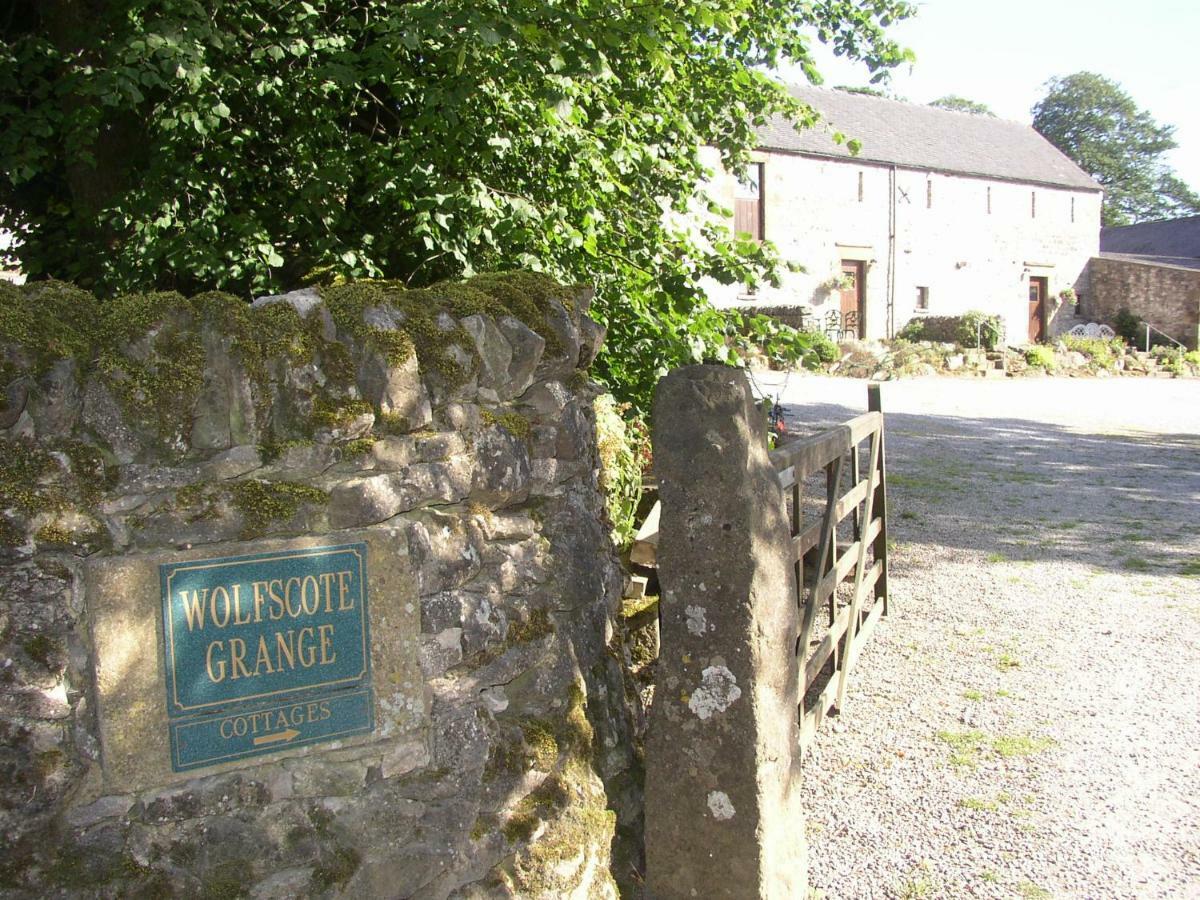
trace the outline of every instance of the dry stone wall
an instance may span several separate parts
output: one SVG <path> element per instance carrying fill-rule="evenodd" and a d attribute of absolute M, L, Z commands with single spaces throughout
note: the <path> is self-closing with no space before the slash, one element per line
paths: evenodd
<path fill-rule="evenodd" d="M 613 642 L 621 579 L 602 516 L 591 404 L 598 390 L 585 376 L 604 333 L 587 315 L 590 292 L 515 273 L 414 292 L 375 282 L 306 290 L 245 304 L 226 296 L 138 295 L 101 303 L 66 284 L 0 285 L 0 734 L 0 896 L 370 897 L 616 896 L 612 850 L 635 845 L 639 791 L 626 672 Z M 355 576 L 342 572 L 341 609 L 359 609 L 369 665 L 359 685 L 369 707 L 355 730 L 290 747 L 330 710 L 284 699 L 235 723 L 222 709 L 193 721 L 230 742 L 236 726 L 252 755 L 178 769 L 191 749 L 168 716 L 166 670 L 178 654 L 159 579 L 171 565 L 292 557 L 356 547 L 365 558 L 360 596 L 346 593 Z M 221 608 L 214 588 L 208 627 L 312 607 L 308 640 L 257 659 L 253 646 L 239 658 L 230 630 L 179 678 L 193 677 L 206 690 L 335 659 L 334 624 L 321 631 L 320 594 L 290 594 L 273 608 L 265 576 L 253 607 L 248 584 Z M 335 572 L 324 576 L 324 612 L 335 613 Z M 336 716 L 345 691 L 324 697 Z"/>
<path fill-rule="evenodd" d="M 1121 309 L 1126 309 L 1191 349 L 1197 349 L 1200 338 L 1200 270 L 1125 259 L 1097 257 L 1091 260 L 1088 270 L 1083 305 L 1087 316 L 1096 321 L 1112 323 Z"/>

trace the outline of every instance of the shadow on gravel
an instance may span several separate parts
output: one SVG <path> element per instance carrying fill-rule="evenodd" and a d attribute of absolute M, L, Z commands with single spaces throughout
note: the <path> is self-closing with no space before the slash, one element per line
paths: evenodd
<path fill-rule="evenodd" d="M 1200 575 L 1200 540 L 1194 524 L 1200 517 L 1200 434 L 1084 433 L 1029 420 L 927 416 L 897 413 L 886 416 L 889 481 L 889 518 L 892 537 L 899 543 L 912 542 L 983 552 L 987 563 L 1058 560 L 1079 562 L 1097 568 L 1155 576 Z M 791 433 L 801 436 L 850 419 L 862 411 L 835 404 L 802 404 L 784 408 Z"/>

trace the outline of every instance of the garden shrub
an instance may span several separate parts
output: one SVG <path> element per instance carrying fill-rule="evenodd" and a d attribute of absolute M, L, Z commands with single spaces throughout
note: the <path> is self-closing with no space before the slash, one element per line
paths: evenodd
<path fill-rule="evenodd" d="M 927 341 L 945 343 L 954 343 L 967 348 L 981 347 L 986 350 L 994 350 L 1004 339 L 1004 326 L 1001 317 L 972 310 L 960 316 L 927 316 L 912 320 L 901 329 L 896 337 L 911 341 Z"/>
<path fill-rule="evenodd" d="M 1056 368 L 1055 354 L 1052 348 L 1042 345 L 1033 345 L 1025 350 L 1025 360 L 1031 368 L 1040 368 L 1052 373 Z"/>
<path fill-rule="evenodd" d="M 995 350 L 1003 341 L 1005 334 L 1004 324 L 1000 316 L 986 314 L 980 311 L 971 310 L 964 314 L 961 318 L 958 342 L 965 347 L 973 347 L 980 346 L 989 351 Z"/>
<path fill-rule="evenodd" d="M 1078 352 L 1088 357 L 1093 363 L 1101 368 L 1110 370 L 1115 369 L 1117 360 L 1123 353 L 1125 344 L 1119 339 L 1108 340 L 1101 338 L 1092 338 L 1068 335 L 1063 337 L 1063 342 L 1068 350 Z"/>
<path fill-rule="evenodd" d="M 830 363 L 839 359 L 841 352 L 837 344 L 822 332 L 800 332 L 809 342 L 808 352 L 816 363 Z M 806 366 L 809 358 L 806 356 Z"/>
<path fill-rule="evenodd" d="M 1156 360 L 1162 370 L 1177 376 L 1185 374 L 1184 364 L 1185 360 L 1184 352 L 1181 348 L 1171 345 L 1159 345 L 1152 348 L 1151 355 Z"/>
<path fill-rule="evenodd" d="M 1117 335 L 1130 345 L 1136 347 L 1140 346 L 1140 342 L 1144 337 L 1143 321 L 1126 307 L 1122 307 L 1113 318 L 1112 326 Z"/>

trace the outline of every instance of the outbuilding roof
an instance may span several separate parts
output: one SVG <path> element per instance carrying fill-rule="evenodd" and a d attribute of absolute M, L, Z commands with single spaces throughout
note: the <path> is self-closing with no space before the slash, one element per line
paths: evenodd
<path fill-rule="evenodd" d="M 833 143 L 833 130 L 861 142 L 861 151 L 854 159 L 866 162 L 1094 191 L 1103 190 L 1092 178 L 1030 126 L 1015 121 L 946 110 L 871 96 L 808 86 L 790 86 L 792 94 L 821 113 L 824 122 L 814 128 L 797 131 L 789 120 L 778 115 L 758 131 L 760 148 L 835 158 L 852 158 L 847 146 Z"/>
<path fill-rule="evenodd" d="M 1100 248 L 1102 252 L 1142 255 L 1169 258 L 1191 258 L 1194 262 L 1200 258 L 1200 215 L 1173 219 L 1147 222 L 1126 226 L 1113 226 L 1102 228 L 1100 236 Z"/>

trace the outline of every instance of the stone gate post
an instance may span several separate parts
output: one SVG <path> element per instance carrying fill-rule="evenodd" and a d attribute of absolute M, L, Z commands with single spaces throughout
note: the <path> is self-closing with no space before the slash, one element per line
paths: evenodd
<path fill-rule="evenodd" d="M 654 403 L 653 451 L 662 505 L 658 553 L 661 594 L 661 653 L 647 743 L 646 806 L 647 894 L 653 898 L 796 898 L 805 896 L 805 824 L 799 800 L 798 675 L 795 648 L 798 615 L 784 498 L 767 455 L 764 420 L 741 369 L 704 365 L 678 369 L 659 382 Z"/>

